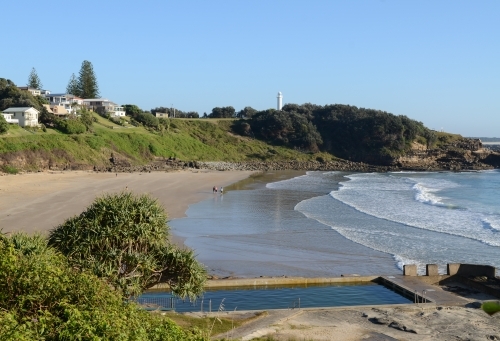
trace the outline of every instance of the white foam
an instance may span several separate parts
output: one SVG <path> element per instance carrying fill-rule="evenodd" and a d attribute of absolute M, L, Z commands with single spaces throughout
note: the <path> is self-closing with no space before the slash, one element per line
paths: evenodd
<path fill-rule="evenodd" d="M 402 176 L 379 174 L 356 174 L 348 177 L 352 180 L 345 182 L 340 190 L 329 193 L 332 197 L 364 213 L 378 218 L 400 223 L 410 226 L 464 237 L 478 240 L 489 245 L 500 246 L 500 235 L 483 228 L 484 213 L 458 208 L 454 204 L 444 203 L 445 197 L 436 195 L 439 191 L 460 186 L 454 182 L 440 179 L 415 179 Z M 428 202 L 432 205 L 423 205 Z"/>
<path fill-rule="evenodd" d="M 416 190 L 415 199 L 423 203 L 426 203 L 434 205 L 443 205 L 442 198 L 434 194 L 434 193 L 438 191 L 438 189 L 431 189 L 427 188 L 421 184 L 417 183 L 412 188 Z"/>

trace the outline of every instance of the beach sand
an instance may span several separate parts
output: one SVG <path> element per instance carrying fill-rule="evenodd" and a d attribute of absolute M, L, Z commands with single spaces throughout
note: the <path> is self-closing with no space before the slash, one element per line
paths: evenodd
<path fill-rule="evenodd" d="M 213 186 L 226 186 L 250 176 L 254 172 L 246 171 L 210 171 L 184 170 L 171 172 L 133 173 L 99 173 L 84 171 L 58 172 L 47 172 L 0 176 L 0 227 L 4 233 L 22 231 L 29 233 L 41 232 L 46 233 L 69 218 L 82 212 L 92 203 L 95 198 L 106 193 L 113 193 L 123 191 L 131 191 L 137 194 L 142 194 L 146 193 L 157 199 L 165 207 L 170 219 L 183 217 L 189 205 L 213 196 L 212 190 Z M 174 243 L 179 244 L 180 240 L 172 235 Z"/>

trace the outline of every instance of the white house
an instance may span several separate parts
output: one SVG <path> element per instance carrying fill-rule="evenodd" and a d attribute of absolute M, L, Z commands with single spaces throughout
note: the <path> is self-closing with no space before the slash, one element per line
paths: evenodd
<path fill-rule="evenodd" d="M 11 113 L 2 113 L 3 116 L 7 122 L 8 123 L 15 124 L 19 124 L 19 120 L 13 118 L 13 114 Z"/>
<path fill-rule="evenodd" d="M 17 107 L 12 107 L 3 111 L 3 114 L 8 114 L 12 115 L 11 119 L 18 119 L 18 124 L 22 127 L 30 126 L 34 127 L 38 126 L 38 119 L 39 111 L 32 107 L 23 107 L 15 108 Z"/>
<path fill-rule="evenodd" d="M 83 99 L 83 104 L 92 110 L 101 114 L 104 113 L 108 113 L 112 117 L 125 117 L 125 112 L 124 107 L 120 106 L 113 102 L 107 99 L 103 98 L 97 99 Z"/>
<path fill-rule="evenodd" d="M 156 117 L 161 118 L 167 118 L 169 117 L 169 113 L 164 113 L 156 112 L 155 115 Z"/>

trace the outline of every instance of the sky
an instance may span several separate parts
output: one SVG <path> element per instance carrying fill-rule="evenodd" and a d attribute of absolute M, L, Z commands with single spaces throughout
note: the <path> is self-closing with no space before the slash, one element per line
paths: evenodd
<path fill-rule="evenodd" d="M 214 107 L 233 106 L 237 111 L 247 106 L 262 110 L 276 107 L 278 90 L 283 93 L 283 103 L 345 104 L 385 111 L 420 121 L 430 128 L 469 136 L 500 137 L 500 1 L 390 0 L 323 0 L 283 0 L 172 1 L 162 0 L 42 1 L 27 0 L 2 2 L 0 77 L 10 79 L 19 86 L 26 85 L 31 69 L 35 68 L 44 88 L 54 93 L 63 93 L 73 72 L 77 76 L 84 59 L 92 63 L 101 95 L 119 104 L 135 104 L 145 110 L 163 106 L 209 114 Z"/>

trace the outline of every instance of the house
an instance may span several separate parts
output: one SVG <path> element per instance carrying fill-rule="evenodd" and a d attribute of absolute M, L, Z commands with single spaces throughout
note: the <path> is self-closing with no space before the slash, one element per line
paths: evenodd
<path fill-rule="evenodd" d="M 53 94 L 49 93 L 45 95 L 50 104 L 51 108 L 55 106 L 60 106 L 64 107 L 66 114 L 70 114 L 74 113 L 76 105 L 83 105 L 83 99 L 71 94 L 61 93 L 55 93 Z M 58 113 L 62 110 L 58 109 Z"/>
<path fill-rule="evenodd" d="M 42 93 L 42 91 L 41 90 L 26 86 L 22 87 L 18 87 L 18 89 L 25 91 L 27 91 L 31 93 L 32 95 L 36 96 L 38 95 L 39 97 Z"/>
<path fill-rule="evenodd" d="M 18 119 L 18 124 L 22 127 L 28 127 L 26 126 L 37 127 L 38 125 L 38 119 L 39 111 L 32 107 L 23 107 L 15 108 L 17 107 L 12 107 L 3 111 L 3 114 L 12 114 L 11 119 Z"/>
<path fill-rule="evenodd" d="M 11 113 L 2 113 L 3 116 L 7 122 L 8 123 L 15 124 L 19 124 L 19 120 L 13 118 L 13 114 Z"/>
<path fill-rule="evenodd" d="M 112 117 L 125 117 L 125 112 L 124 108 L 109 100 L 104 98 L 100 98 L 98 99 L 83 99 L 83 103 L 87 108 L 100 114 L 104 114 L 104 113 L 108 114 Z"/>
<path fill-rule="evenodd" d="M 66 116 L 70 114 L 66 108 L 64 107 L 66 106 L 58 105 L 52 105 L 50 108 L 53 114 L 57 116 Z"/>
<path fill-rule="evenodd" d="M 155 115 L 157 118 L 167 118 L 169 117 L 169 113 L 164 113 L 156 112 Z"/>

